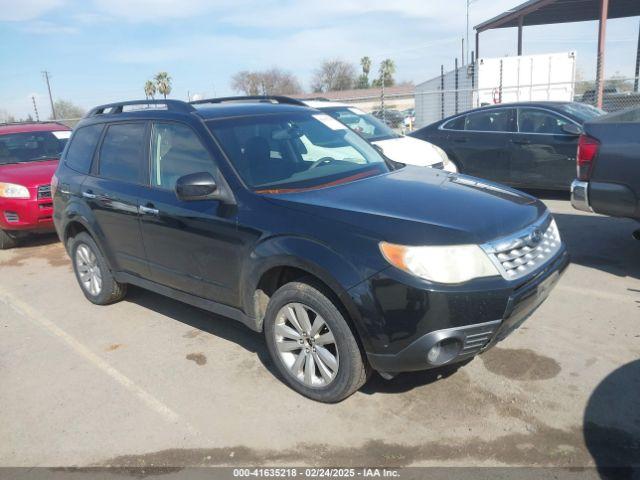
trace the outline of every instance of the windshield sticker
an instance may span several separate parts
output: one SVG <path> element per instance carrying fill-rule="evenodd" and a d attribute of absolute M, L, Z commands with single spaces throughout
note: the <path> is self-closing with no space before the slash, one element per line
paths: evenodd
<path fill-rule="evenodd" d="M 55 131 L 51 132 L 57 139 L 69 139 L 71 134 L 71 131 Z"/>
<path fill-rule="evenodd" d="M 348 128 L 344 125 L 330 116 L 325 114 L 316 114 L 318 115 L 313 115 L 313 119 L 314 118 L 322 123 L 326 126 L 333 130 L 345 130 Z"/>
<path fill-rule="evenodd" d="M 365 113 L 357 108 L 351 107 L 347 109 L 349 110 L 349 111 L 357 115 L 365 115 Z"/>

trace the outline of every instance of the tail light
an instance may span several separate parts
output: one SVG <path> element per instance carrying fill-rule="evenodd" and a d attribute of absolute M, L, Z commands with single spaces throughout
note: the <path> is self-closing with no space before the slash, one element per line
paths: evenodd
<path fill-rule="evenodd" d="M 58 179 L 56 175 L 55 174 L 52 176 L 51 183 L 51 198 L 53 198 L 56 192 L 58 185 Z"/>
<path fill-rule="evenodd" d="M 579 180 L 584 181 L 588 181 L 593 170 L 594 160 L 598 152 L 600 144 L 598 140 L 587 135 L 582 134 L 579 138 L 577 152 L 577 175 Z"/>

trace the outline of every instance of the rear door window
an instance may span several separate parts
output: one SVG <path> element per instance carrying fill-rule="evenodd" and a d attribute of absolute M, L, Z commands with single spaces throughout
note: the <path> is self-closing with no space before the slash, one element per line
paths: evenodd
<path fill-rule="evenodd" d="M 146 164 L 144 155 L 145 151 L 146 124 L 142 122 L 133 123 L 113 124 L 108 127 L 100 149 L 99 162 L 99 175 L 105 178 L 132 183 L 144 183 L 144 173 Z"/>
<path fill-rule="evenodd" d="M 94 153 L 103 129 L 103 124 L 96 124 L 80 128 L 74 133 L 73 138 L 66 153 L 65 160 L 65 164 L 72 169 L 78 172 L 86 174 L 90 171 Z"/>
<path fill-rule="evenodd" d="M 515 125 L 515 109 L 509 108 L 501 108 L 482 112 L 472 113 L 466 116 L 465 130 L 483 132 L 513 132 L 516 130 Z"/>

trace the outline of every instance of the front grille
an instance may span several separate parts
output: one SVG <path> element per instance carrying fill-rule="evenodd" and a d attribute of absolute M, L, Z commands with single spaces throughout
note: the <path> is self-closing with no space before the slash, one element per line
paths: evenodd
<path fill-rule="evenodd" d="M 562 244 L 559 232 L 555 221 L 549 215 L 530 227 L 506 238 L 498 240 L 482 246 L 504 278 L 508 280 L 517 280 L 540 268 L 555 256 L 560 249 Z"/>
<path fill-rule="evenodd" d="M 7 222 L 11 223 L 15 223 L 19 222 L 19 217 L 17 213 L 13 212 L 6 211 L 5 213 L 4 211 L 4 216 Z"/>
<path fill-rule="evenodd" d="M 42 185 L 38 187 L 37 198 L 40 199 L 46 199 L 51 198 L 51 185 Z"/>

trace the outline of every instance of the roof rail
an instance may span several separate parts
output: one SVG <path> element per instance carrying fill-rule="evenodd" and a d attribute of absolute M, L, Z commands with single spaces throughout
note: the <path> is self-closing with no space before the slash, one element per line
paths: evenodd
<path fill-rule="evenodd" d="M 114 114 L 123 113 L 123 107 L 128 106 L 140 105 L 141 106 L 162 105 L 166 106 L 167 110 L 182 113 L 189 113 L 195 110 L 189 103 L 179 100 L 165 99 L 163 100 L 137 100 L 111 103 L 98 106 L 90 110 L 85 116 L 85 118 L 108 113 L 109 114 Z"/>
<path fill-rule="evenodd" d="M 254 101 L 268 103 L 276 103 L 303 106 L 307 106 L 301 101 L 287 96 L 269 95 L 251 95 L 249 96 L 236 96 L 213 98 L 191 101 L 190 104 L 214 104 L 230 102 L 249 102 Z"/>

